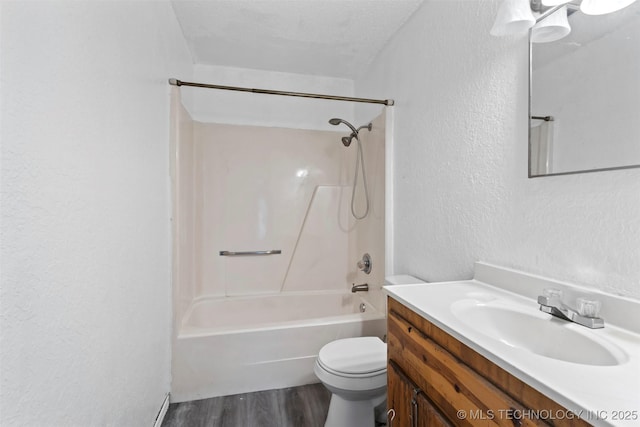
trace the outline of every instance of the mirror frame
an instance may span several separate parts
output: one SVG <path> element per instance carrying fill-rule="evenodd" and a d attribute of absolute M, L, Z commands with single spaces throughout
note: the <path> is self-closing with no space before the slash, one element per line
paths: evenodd
<path fill-rule="evenodd" d="M 527 143 L 528 147 L 527 152 L 527 170 L 528 178 L 537 178 L 577 174 L 597 172 L 640 168 L 640 163 L 631 165 L 617 166 L 602 168 L 575 170 L 563 172 L 555 172 L 539 175 L 532 175 L 531 169 L 531 148 L 532 102 L 533 61 L 533 42 L 531 41 L 532 29 L 530 29 L 528 36 L 529 58 L 529 66 L 528 109 L 528 139 Z M 560 4 L 562 5 L 555 6 L 548 10 L 535 20 L 538 22 L 553 13 L 565 4 Z"/>

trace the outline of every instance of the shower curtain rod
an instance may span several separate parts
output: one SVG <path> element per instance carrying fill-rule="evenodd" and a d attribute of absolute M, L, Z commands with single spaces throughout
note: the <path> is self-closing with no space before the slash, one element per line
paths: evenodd
<path fill-rule="evenodd" d="M 536 120 L 550 121 L 554 121 L 554 117 L 552 116 L 531 116 L 531 119 Z"/>
<path fill-rule="evenodd" d="M 201 83 L 187 82 L 172 78 L 168 81 L 171 85 L 180 86 L 187 86 L 214 89 L 225 90 L 266 94 L 299 97 L 320 99 L 346 101 L 365 103 L 382 104 L 388 106 L 394 106 L 394 100 L 390 99 L 385 100 L 348 97 L 330 95 L 294 92 L 260 89 L 241 87 L 206 84 Z"/>

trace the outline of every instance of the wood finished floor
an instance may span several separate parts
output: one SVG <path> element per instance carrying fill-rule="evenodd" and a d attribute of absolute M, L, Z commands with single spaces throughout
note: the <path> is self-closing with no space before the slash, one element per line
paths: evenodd
<path fill-rule="evenodd" d="M 161 427 L 323 427 L 328 409 L 330 398 L 330 392 L 321 384 L 312 384 L 298 387 L 241 394 L 187 402 L 171 404 Z"/>

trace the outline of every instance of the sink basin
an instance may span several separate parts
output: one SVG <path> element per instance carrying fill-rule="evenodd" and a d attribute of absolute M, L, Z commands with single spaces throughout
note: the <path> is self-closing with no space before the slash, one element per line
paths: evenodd
<path fill-rule="evenodd" d="M 543 357 L 579 364 L 602 366 L 612 366 L 624 363 L 627 359 L 626 354 L 614 344 L 593 335 L 592 331 L 584 327 L 551 316 L 528 306 L 519 306 L 500 300 L 485 302 L 472 299 L 462 299 L 451 304 L 451 310 L 461 323 L 477 332 L 512 347 L 524 349 Z"/>

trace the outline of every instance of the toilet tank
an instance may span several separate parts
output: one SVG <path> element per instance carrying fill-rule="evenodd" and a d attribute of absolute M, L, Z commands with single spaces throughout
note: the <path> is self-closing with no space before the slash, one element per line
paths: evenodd
<path fill-rule="evenodd" d="M 411 275 L 394 275 L 385 277 L 385 281 L 384 286 L 397 285 L 425 284 L 428 283 Z M 385 297 L 384 304 L 384 308 L 386 314 L 387 311 L 387 301 Z M 387 335 L 385 334 L 382 339 L 386 344 L 387 340 Z"/>
<path fill-rule="evenodd" d="M 415 284 L 426 283 L 426 282 L 415 277 L 408 275 L 394 275 L 392 276 L 387 276 L 385 279 L 385 286 L 394 285 L 402 285 Z"/>

